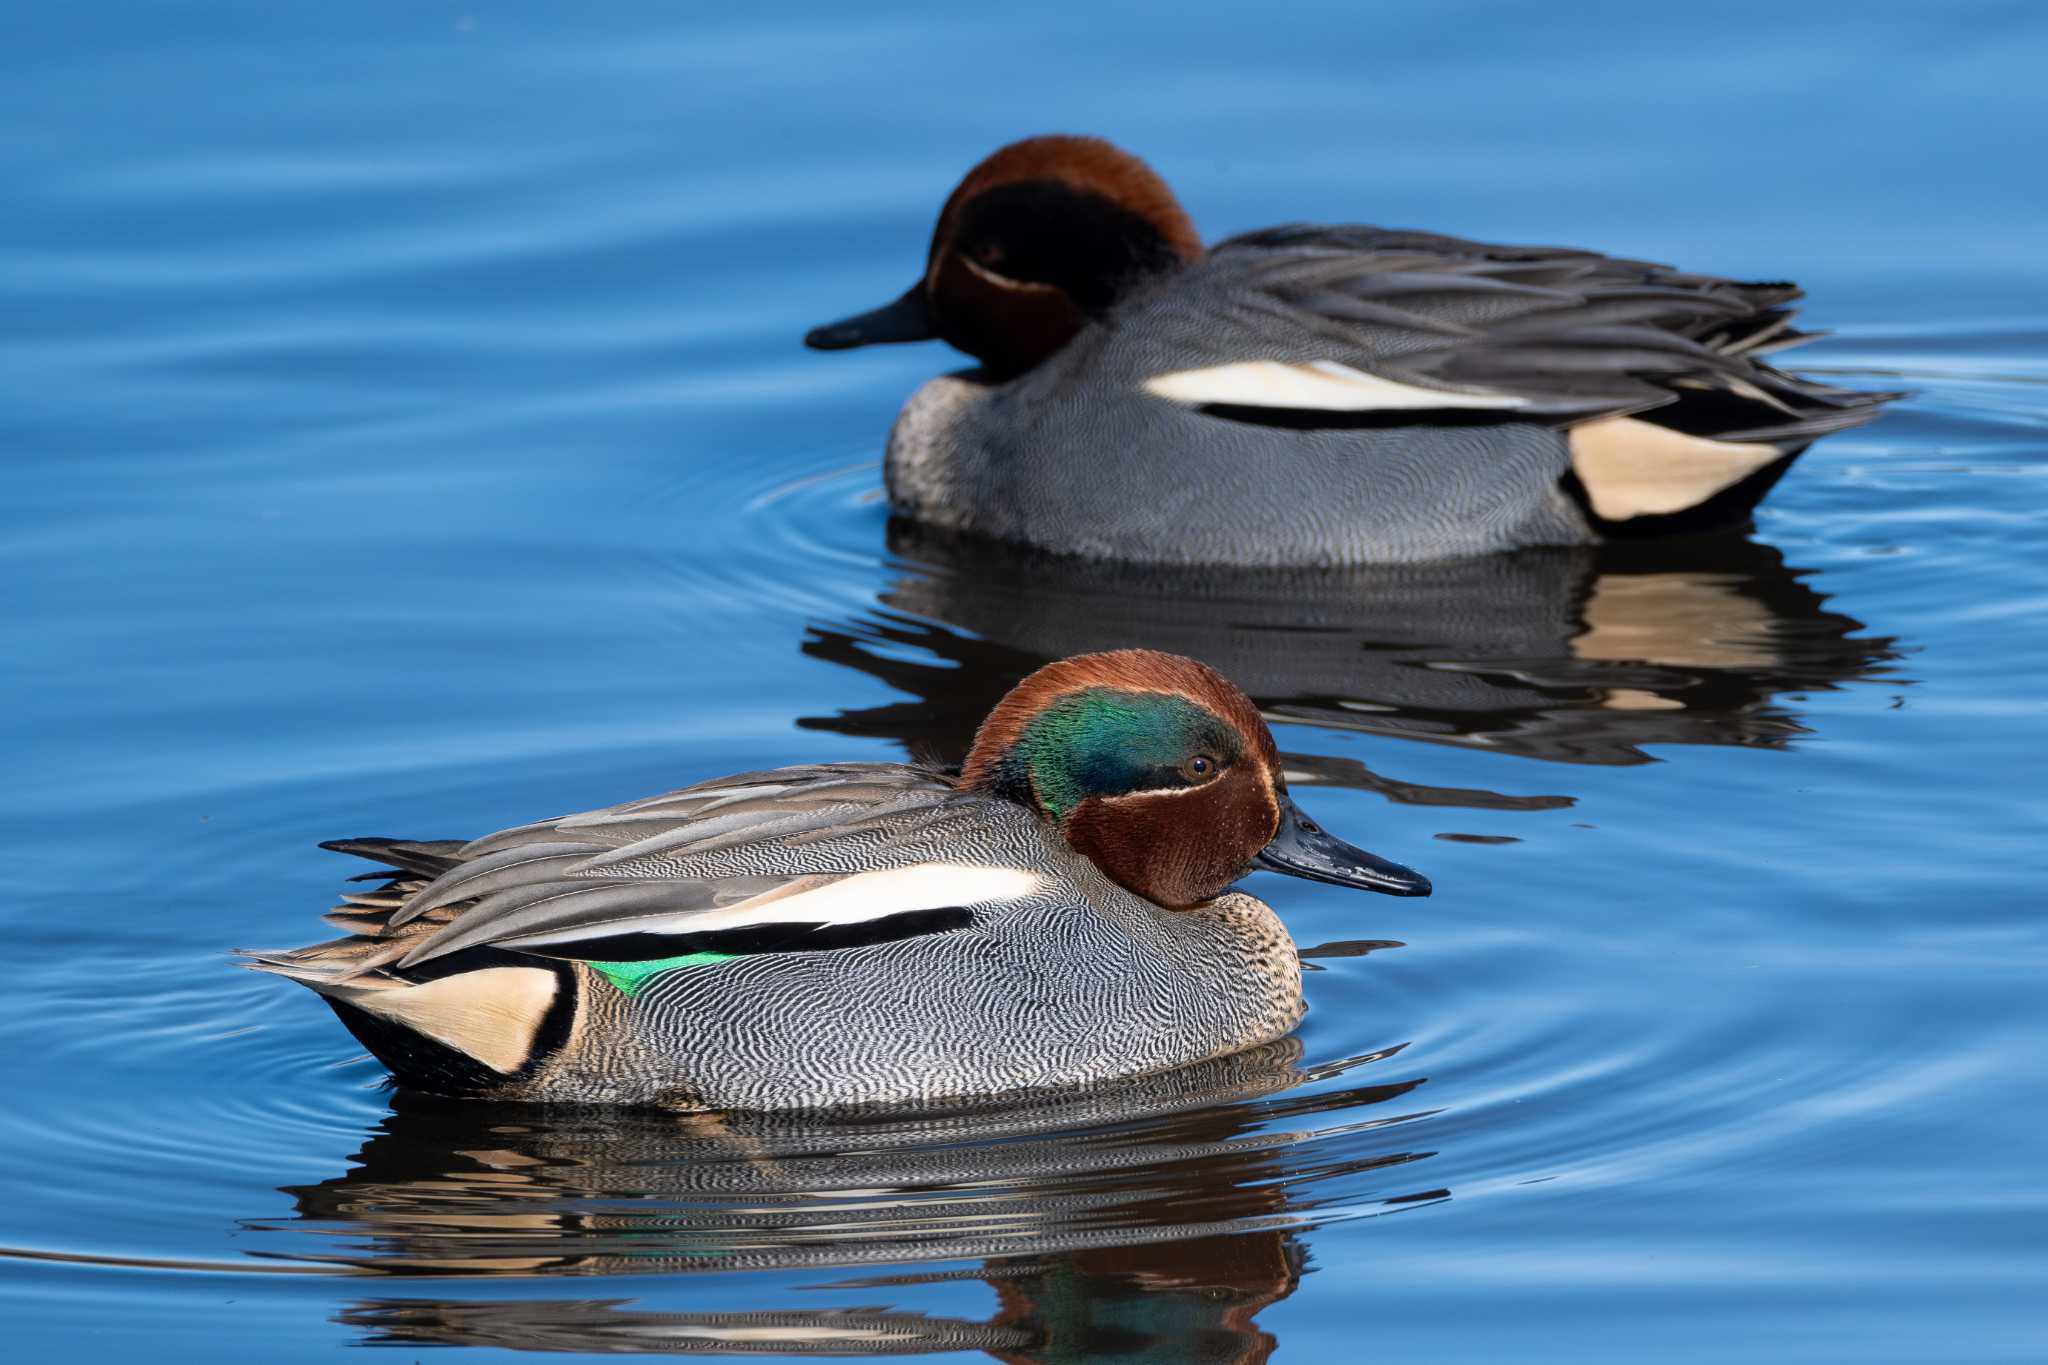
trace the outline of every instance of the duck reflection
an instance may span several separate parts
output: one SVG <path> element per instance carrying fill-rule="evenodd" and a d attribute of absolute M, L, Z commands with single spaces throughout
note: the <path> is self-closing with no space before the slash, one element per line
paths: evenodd
<path fill-rule="evenodd" d="M 971 1262 L 974 1269 L 920 1270 L 826 1287 L 854 1291 L 973 1278 L 995 1289 L 996 1311 L 981 1320 L 846 1306 L 717 1313 L 654 1312 L 622 1298 L 363 1299 L 342 1314 L 373 1343 L 468 1344 L 584 1351 L 893 1354 L 978 1348 L 1008 1362 L 1135 1354 L 1167 1359 L 1263 1360 L 1274 1344 L 1252 1321 L 1262 1308 L 1292 1292 L 1304 1266 L 1303 1232 L 1322 1221 L 1396 1211 L 1449 1197 L 1410 1168 L 1428 1156 L 1406 1137 L 1431 1112 L 1409 1098 L 1422 1079 L 1394 1075 L 1399 1048 L 1310 1069 L 1295 1038 L 1110 1089 L 1014 1101 L 836 1115 L 694 1115 L 450 1103 L 403 1095 L 344 1175 L 288 1189 L 297 1218 L 245 1225 L 290 1243 L 263 1253 L 382 1274 L 534 1276 Z M 1360 1084 L 1357 1072 L 1387 1074 L 1379 1084 Z"/>
<path fill-rule="evenodd" d="M 1649 744 L 1710 744 L 1780 747 L 1806 729 L 1780 699 L 1881 675 L 1898 656 L 1893 639 L 1862 635 L 1863 623 L 1833 610 L 1775 548 L 1736 536 L 1530 551 L 1475 560 L 1323 571 L 1181 570 L 1051 558 L 893 523 L 889 539 L 899 570 L 873 611 L 841 624 L 814 627 L 804 652 L 867 673 L 916 700 L 803 721 L 810 727 L 894 739 L 929 760 L 959 762 L 982 715 L 1019 676 L 1051 658 L 1132 644 L 1188 654 L 1219 667 L 1279 719 L 1571 763 L 1642 764 Z M 1498 804 L 1485 794 L 1393 786 L 1388 796 L 1439 804 Z M 1376 775 L 1361 770 L 1319 774 L 1325 780 L 1372 786 Z"/>
<path fill-rule="evenodd" d="M 1254 1322 L 1260 1310 L 1294 1292 L 1306 1257 L 1299 1240 L 1279 1232 L 1204 1237 L 1178 1243 L 993 1260 L 976 1272 L 997 1292 L 997 1310 L 985 1320 L 870 1308 L 708 1313 L 647 1311 L 623 1299 L 489 1301 L 373 1300 L 350 1306 L 337 1319 L 364 1330 L 364 1345 L 466 1345 L 535 1350 L 648 1354 L 914 1355 L 979 1349 L 1000 1361 L 1144 1360 L 1258 1362 L 1268 1359 L 1277 1342 Z M 863 1281 L 848 1289 L 902 1288 L 935 1279 L 916 1275 Z"/>

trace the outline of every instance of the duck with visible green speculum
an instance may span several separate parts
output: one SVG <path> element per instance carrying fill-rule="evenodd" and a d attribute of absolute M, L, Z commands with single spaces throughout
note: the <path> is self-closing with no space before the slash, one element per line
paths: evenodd
<path fill-rule="evenodd" d="M 349 936 L 292 952 L 247 953 L 247 966 L 292 978 L 319 993 L 403 1085 L 453 1096 L 762 1110 L 928 1101 L 1115 1080 L 1227 1054 L 1284 1036 L 1304 1012 L 1295 947 L 1275 913 L 1232 884 L 1255 868 L 1395 895 L 1428 895 L 1428 880 L 1326 834 L 1290 800 L 1271 735 L 1249 698 L 1214 670 L 1180 656 L 1126 649 L 1059 660 L 1026 677 L 987 716 L 958 778 L 898 763 L 817 765 L 743 774 L 593 812 L 540 821 L 466 843 L 359 839 L 325 845 L 387 864 L 384 886 L 347 897 L 328 918 Z"/>

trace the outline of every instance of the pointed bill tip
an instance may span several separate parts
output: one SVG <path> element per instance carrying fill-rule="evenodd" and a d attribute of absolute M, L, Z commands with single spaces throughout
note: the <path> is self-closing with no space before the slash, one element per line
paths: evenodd
<path fill-rule="evenodd" d="M 831 351 L 857 348 L 861 346 L 932 339 L 938 335 L 925 300 L 924 286 L 921 281 L 896 300 L 880 308 L 814 328 L 805 335 L 803 344 L 812 349 Z"/>
<path fill-rule="evenodd" d="M 1280 825 L 1273 839 L 1254 861 L 1255 867 L 1301 878 L 1402 897 L 1427 897 L 1434 891 L 1431 881 L 1419 872 L 1368 852 L 1327 833 L 1283 794 Z"/>

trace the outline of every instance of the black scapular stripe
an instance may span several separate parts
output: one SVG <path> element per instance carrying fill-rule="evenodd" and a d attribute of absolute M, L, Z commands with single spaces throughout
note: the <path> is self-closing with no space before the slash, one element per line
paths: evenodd
<path fill-rule="evenodd" d="M 676 934 L 628 933 L 555 945 L 536 945 L 519 950 L 536 955 L 602 962 L 650 961 L 696 953 L 739 955 L 786 952 L 813 952 L 867 946 L 964 928 L 971 924 L 972 914 L 966 907 L 945 907 L 910 911 L 856 924 L 802 923 L 771 923 L 695 933 Z"/>
<path fill-rule="evenodd" d="M 1245 404 L 1211 403 L 1198 405 L 1197 412 L 1210 417 L 1239 424 L 1290 430 L 1370 430 L 1419 426 L 1446 427 L 1491 426 L 1531 422 L 1531 418 L 1503 414 L 1500 410 L 1451 407 L 1438 408 L 1345 410 L 1280 407 Z"/>

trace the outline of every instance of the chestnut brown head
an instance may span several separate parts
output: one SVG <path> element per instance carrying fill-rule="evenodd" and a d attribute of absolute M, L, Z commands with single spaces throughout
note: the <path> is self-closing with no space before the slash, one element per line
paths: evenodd
<path fill-rule="evenodd" d="M 834 350 L 875 343 L 941 338 L 981 361 L 991 378 L 1005 379 L 1028 370 L 1054 353 L 1136 284 L 1202 256 L 1200 237 L 1165 183 L 1141 161 L 1101 139 L 1056 135 L 1030 138 L 1004 147 L 975 167 L 949 197 L 938 219 L 924 276 L 902 297 L 883 308 L 815 329 L 804 340 L 812 348 Z"/>
<path fill-rule="evenodd" d="M 965 789 L 1018 802 L 1038 812 L 1112 880 L 1159 906 L 1185 908 L 1207 902 L 1255 867 L 1398 895 L 1428 895 L 1431 886 L 1421 875 L 1335 839 L 1300 812 L 1289 797 L 1272 736 L 1249 697 L 1211 668 L 1186 658 L 1143 649 L 1077 656 L 1045 666 L 1022 680 L 984 720 L 959 781 Z"/>

